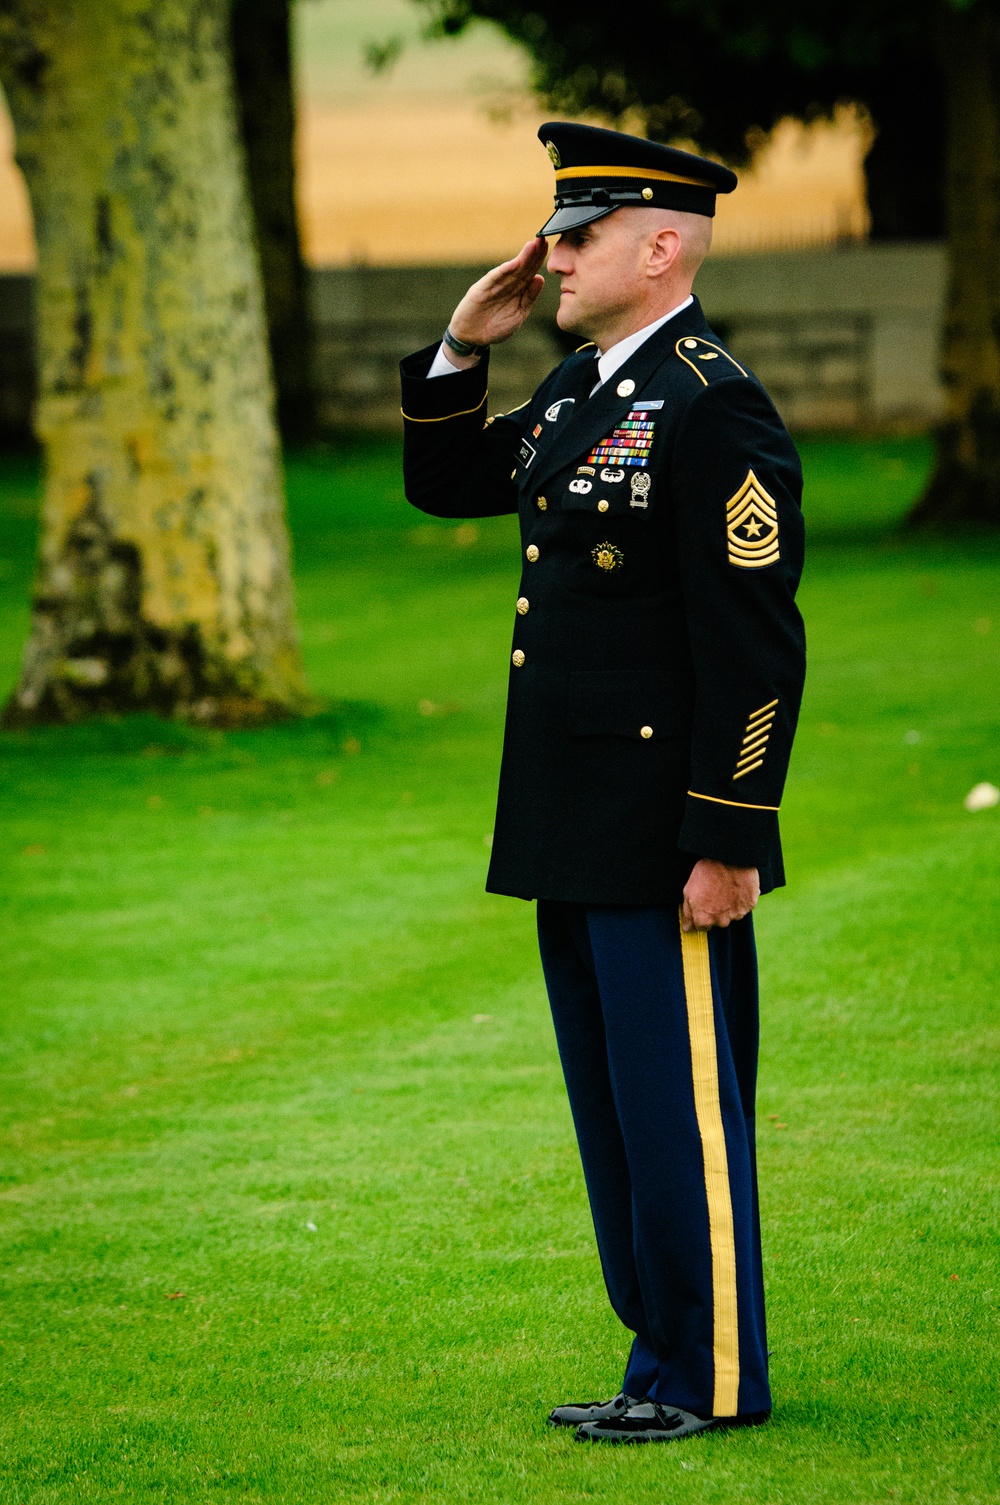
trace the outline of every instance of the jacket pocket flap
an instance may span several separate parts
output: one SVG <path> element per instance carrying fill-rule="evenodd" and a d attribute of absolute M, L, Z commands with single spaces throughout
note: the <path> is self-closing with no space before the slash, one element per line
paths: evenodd
<path fill-rule="evenodd" d="M 692 702 L 690 690 L 683 679 L 664 671 L 647 670 L 578 671 L 569 676 L 568 699 L 568 729 L 575 735 L 613 735 L 648 740 L 686 735 L 690 730 Z"/>

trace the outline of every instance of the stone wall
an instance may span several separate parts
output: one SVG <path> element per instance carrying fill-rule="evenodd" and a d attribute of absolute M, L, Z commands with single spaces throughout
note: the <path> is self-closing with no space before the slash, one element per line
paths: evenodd
<path fill-rule="evenodd" d="M 710 258 L 699 275 L 697 289 L 709 317 L 737 355 L 757 371 L 793 430 L 871 430 L 926 426 L 937 418 L 941 407 L 937 354 L 945 285 L 945 252 L 936 244 L 904 244 Z M 326 268 L 314 272 L 317 391 L 322 422 L 329 428 L 391 434 L 399 431 L 397 365 L 401 356 L 437 339 L 462 292 L 485 268 L 471 267 Z M 492 355 L 490 408 L 501 412 L 522 402 L 556 361 L 578 342 L 565 339 L 556 328 L 557 280 L 550 278 L 529 325 Z M 30 354 L 31 278 L 21 276 L 0 277 L 0 440 L 26 430 L 34 384 Z"/>

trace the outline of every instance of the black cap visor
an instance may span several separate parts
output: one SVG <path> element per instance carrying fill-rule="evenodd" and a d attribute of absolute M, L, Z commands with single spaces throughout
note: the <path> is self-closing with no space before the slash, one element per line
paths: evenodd
<path fill-rule="evenodd" d="M 609 176 L 601 180 L 582 183 L 574 189 L 556 193 L 555 211 L 538 233 L 542 237 L 561 234 L 595 221 L 622 207 L 666 208 L 714 217 L 716 205 L 716 189 L 710 185 L 668 181 L 646 180 L 643 185 Z"/>
<path fill-rule="evenodd" d="M 539 237 L 556 236 L 593 222 L 614 212 L 620 205 L 614 204 L 603 206 L 596 206 L 592 204 L 582 204 L 578 206 L 559 207 L 544 225 L 537 233 Z"/>

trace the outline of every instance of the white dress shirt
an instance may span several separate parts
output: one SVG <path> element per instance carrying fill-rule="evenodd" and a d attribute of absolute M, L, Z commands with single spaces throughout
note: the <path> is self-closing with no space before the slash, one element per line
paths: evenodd
<path fill-rule="evenodd" d="M 663 316 L 615 344 L 600 354 L 598 361 L 599 379 L 594 389 L 606 382 L 631 356 L 642 344 L 667 322 L 693 303 L 693 295 L 689 295 L 683 302 Z M 443 341 L 428 372 L 428 379 L 458 373 L 458 368 L 448 359 Z"/>

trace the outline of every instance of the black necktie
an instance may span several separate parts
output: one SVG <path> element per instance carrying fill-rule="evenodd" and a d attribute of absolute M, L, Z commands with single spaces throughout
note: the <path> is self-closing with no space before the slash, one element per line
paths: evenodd
<path fill-rule="evenodd" d="M 583 359 L 575 376 L 571 391 L 575 398 L 578 407 L 588 400 L 595 386 L 599 382 L 598 359 L 598 354 L 595 350 Z"/>

